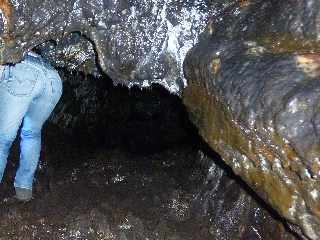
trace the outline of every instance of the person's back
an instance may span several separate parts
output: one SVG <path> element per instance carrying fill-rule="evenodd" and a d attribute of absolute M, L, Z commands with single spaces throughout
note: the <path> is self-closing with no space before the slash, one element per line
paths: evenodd
<path fill-rule="evenodd" d="M 38 55 L 30 52 L 21 62 L 14 65 L 9 65 L 1 66 L 2 73 L 0 80 L 0 180 L 2 180 L 7 161 L 8 154 L 12 143 L 15 138 L 19 128 L 22 122 L 21 135 L 20 152 L 20 161 L 14 183 L 17 199 L 27 201 L 31 199 L 32 195 L 32 188 L 34 176 L 38 163 L 41 147 L 41 130 L 44 123 L 47 120 L 61 96 L 62 92 L 62 83 L 58 73 Z"/>

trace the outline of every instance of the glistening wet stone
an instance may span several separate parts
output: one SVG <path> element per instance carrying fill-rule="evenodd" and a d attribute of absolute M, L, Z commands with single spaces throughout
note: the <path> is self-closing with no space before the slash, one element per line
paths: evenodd
<path fill-rule="evenodd" d="M 167 1 L 157 0 L 149 1 L 113 0 L 109 1 L 97 0 L 57 0 L 32 1 L 22 0 L 2 1 L 0 6 L 4 29 L 1 38 L 2 42 L 0 63 L 18 62 L 26 52 L 37 46 L 40 52 L 58 66 L 68 67 L 69 71 L 76 70 L 98 75 L 97 68 L 101 69 L 112 78 L 114 82 L 129 85 L 149 86 L 153 82 L 160 83 L 172 92 L 179 93 L 186 84 L 182 70 L 183 60 L 188 50 L 196 43 L 200 33 L 204 29 L 210 14 L 220 9 L 203 0 L 189 1 Z"/>
<path fill-rule="evenodd" d="M 208 37 L 199 43 L 189 54 L 185 62 L 185 70 L 189 85 L 185 90 L 183 99 L 190 113 L 191 118 L 208 144 L 219 153 L 236 174 L 242 177 L 267 202 L 291 223 L 298 226 L 298 232 L 312 239 L 319 239 L 319 221 L 318 201 L 319 193 L 319 166 L 320 146 L 318 130 L 320 88 L 318 70 L 318 54 L 293 52 L 271 52 L 257 41 Z"/>
<path fill-rule="evenodd" d="M 220 152 L 224 160 L 230 164 L 237 173 L 299 231 L 300 235 L 315 239 L 319 239 L 319 154 L 319 74 L 319 2 L 315 0 L 298 1 L 251 0 L 239 1 L 230 0 L 222 1 L 138 1 L 64 0 L 27 1 L 5 0 L 0 2 L 1 63 L 16 62 L 22 58 L 23 54 L 37 46 L 40 52 L 57 65 L 95 75 L 100 74 L 99 69 L 110 75 L 115 83 L 123 83 L 129 86 L 136 84 L 142 87 L 150 86 L 150 82 L 158 82 L 178 95 L 187 84 L 181 67 L 187 52 L 200 39 L 200 46 L 193 49 L 191 54 L 195 59 L 186 61 L 186 70 L 190 83 L 185 95 L 185 102 L 195 123 L 210 146 Z M 84 109 L 94 110 L 97 105 L 93 96 L 82 90 L 80 97 L 88 98 L 88 103 Z M 66 112 L 63 124 L 74 122 L 73 112 Z"/>

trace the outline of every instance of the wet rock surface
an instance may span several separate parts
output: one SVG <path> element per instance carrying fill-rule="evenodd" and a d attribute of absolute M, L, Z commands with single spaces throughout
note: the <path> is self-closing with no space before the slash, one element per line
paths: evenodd
<path fill-rule="evenodd" d="M 319 4 L 316 0 L 296 1 L 253 0 L 243 1 L 125 1 L 90 1 L 82 0 L 62 1 L 30 1 L 2 0 L 0 4 L 1 51 L 0 63 L 18 62 L 31 48 L 39 52 L 56 66 L 68 68 L 69 72 L 76 70 L 94 76 L 100 75 L 102 71 L 110 76 L 114 82 L 129 85 L 150 86 L 151 82 L 158 82 L 172 92 L 180 93 L 181 89 L 187 85 L 182 72 L 182 63 L 187 52 L 201 38 L 200 44 L 192 50 L 186 62 L 186 75 L 190 84 L 184 94 L 184 101 L 190 111 L 190 115 L 203 137 L 241 177 L 283 216 L 292 223 L 291 227 L 313 240 L 320 238 L 319 219 L 319 171 L 320 167 L 319 126 L 319 10 Z M 108 94 L 102 91 L 95 85 L 74 81 L 74 90 L 70 90 L 74 103 L 82 102 L 75 112 L 72 106 L 56 115 L 56 121 L 68 127 L 80 126 L 82 121 L 95 125 L 95 114 Z"/>
<path fill-rule="evenodd" d="M 187 51 L 197 42 L 198 36 L 204 28 L 212 10 L 210 4 L 205 0 L 187 1 L 131 1 L 127 0 L 117 1 L 88 0 L 54 1 L 50 0 L 42 1 L 11 1 L 7 0 L 0 5 L 3 29 L 1 37 L 2 42 L 1 63 L 14 62 L 19 61 L 26 52 L 38 46 L 38 50 L 43 51 L 43 55 L 58 65 L 62 64 L 70 70 L 82 70 L 88 73 L 97 74 L 97 65 L 116 82 L 120 82 L 130 85 L 136 84 L 142 86 L 147 86 L 154 82 L 160 83 L 173 92 L 179 92 L 185 84 L 182 72 L 182 64 Z"/>
<path fill-rule="evenodd" d="M 184 93 L 184 101 L 190 113 L 190 117 L 199 129 L 200 133 L 213 149 L 215 149 L 232 168 L 235 173 L 239 175 L 282 215 L 291 222 L 293 227 L 303 235 L 313 239 L 320 239 L 319 220 L 319 158 L 320 154 L 319 121 L 320 86 L 319 81 L 317 43 L 317 16 L 311 7 L 317 4 L 313 1 L 305 1 L 295 5 L 290 2 L 258 1 L 245 1 L 249 4 L 230 7 L 223 19 L 213 21 L 200 42 L 189 54 L 185 62 L 185 73 L 189 84 Z M 293 18 L 299 8 L 305 9 Z"/>
<path fill-rule="evenodd" d="M 35 195 L 32 201 L 24 204 L 11 201 L 12 189 L 10 188 L 17 159 L 17 145 L 15 145 L 9 160 L 9 166 L 1 192 L 0 215 L 0 239 L 103 239 L 128 240 L 141 239 L 220 239 L 226 240 L 239 239 L 296 239 L 287 232 L 282 224 L 276 220 L 265 210 L 230 176 L 216 164 L 202 152 L 190 146 L 182 146 L 157 153 L 140 155 L 98 147 L 93 148 L 80 146 L 75 139 L 66 135 L 56 127 L 50 124 L 46 129 L 45 146 L 35 185 Z"/>

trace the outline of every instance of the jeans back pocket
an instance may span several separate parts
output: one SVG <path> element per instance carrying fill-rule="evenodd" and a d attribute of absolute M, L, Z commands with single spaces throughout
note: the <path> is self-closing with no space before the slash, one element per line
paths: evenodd
<path fill-rule="evenodd" d="M 30 96 L 35 88 L 38 76 L 37 70 L 31 66 L 23 62 L 13 65 L 6 65 L 6 66 L 2 75 L 2 79 L 1 80 L 2 84 L 4 84 L 7 89 L 9 93 L 15 96 Z"/>

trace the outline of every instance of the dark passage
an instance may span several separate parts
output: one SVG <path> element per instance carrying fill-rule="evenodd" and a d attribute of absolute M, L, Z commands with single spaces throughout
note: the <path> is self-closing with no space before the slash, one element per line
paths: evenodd
<path fill-rule="evenodd" d="M 217 155 L 209 151 L 197 135 L 197 131 L 190 123 L 186 112 L 179 98 L 169 93 L 161 86 L 155 85 L 148 89 L 128 88 L 120 86 L 114 87 L 106 77 L 99 79 L 77 73 L 62 73 L 64 80 L 64 95 L 55 113 L 45 127 L 43 134 L 43 151 L 35 185 L 35 197 L 33 201 L 23 204 L 11 200 L 13 191 L 11 187 L 19 153 L 18 145 L 14 144 L 11 154 L 4 183 L 1 187 L 0 222 L 0 239 L 87 239 L 144 240 L 221 239 L 295 239 L 275 217 L 259 204 L 225 167 Z"/>

